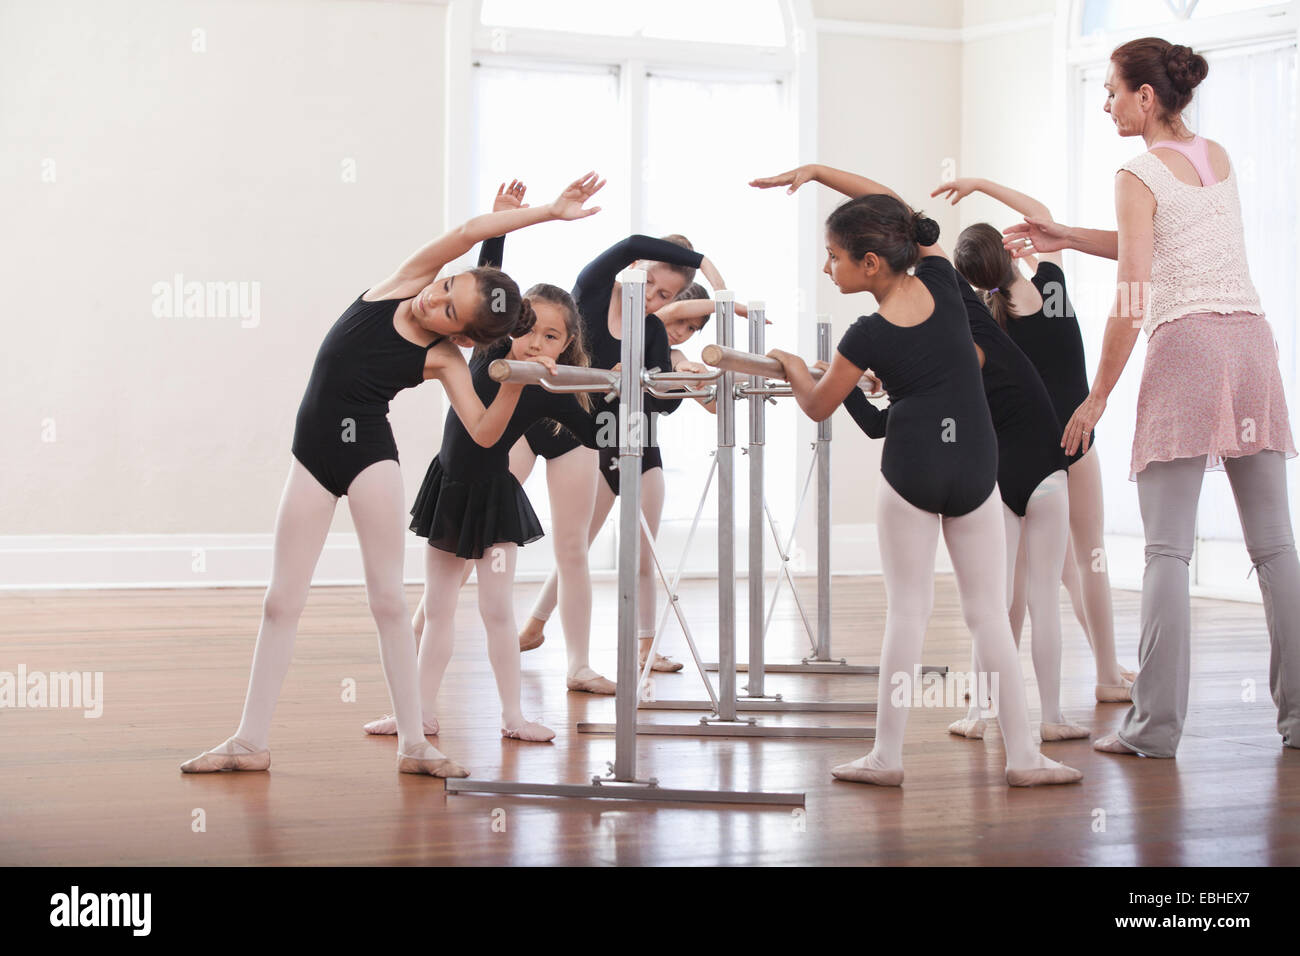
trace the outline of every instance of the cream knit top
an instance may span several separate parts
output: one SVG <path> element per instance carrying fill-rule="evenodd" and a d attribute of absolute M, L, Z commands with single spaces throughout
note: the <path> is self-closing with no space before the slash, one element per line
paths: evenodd
<path fill-rule="evenodd" d="M 1192 314 L 1209 312 L 1227 314 L 1238 312 L 1264 314 L 1248 270 L 1235 166 L 1224 180 L 1208 185 L 1192 185 L 1179 180 L 1155 154 L 1147 150 L 1119 167 L 1134 174 L 1150 189 L 1156 200 L 1151 282 L 1142 329 L 1149 339 L 1159 325 Z"/>

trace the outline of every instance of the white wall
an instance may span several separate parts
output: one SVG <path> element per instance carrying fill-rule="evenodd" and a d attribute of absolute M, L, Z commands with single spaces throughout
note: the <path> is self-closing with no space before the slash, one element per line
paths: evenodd
<path fill-rule="evenodd" d="M 7 450 L 0 478 L 0 535 L 267 531 L 288 466 L 294 415 L 321 336 L 351 300 L 441 226 L 442 7 L 426 4 L 299 0 L 260 2 L 78 0 L 60 3 L 23 2 L 0 7 L 0 85 L 3 89 L 4 247 L 8 284 L 0 446 Z M 180 273 L 187 280 L 260 283 L 260 318 L 248 318 L 160 318 L 153 315 L 154 284 Z M 393 415 L 412 480 L 440 428 L 438 390 L 432 386 L 398 400 Z M 343 163 L 355 161 L 356 183 L 344 182 Z M 207 52 L 191 51 L 199 29 Z M 52 160 L 55 182 L 40 179 Z"/>
<path fill-rule="evenodd" d="M 294 417 L 321 335 L 354 298 L 442 227 L 443 6 L 425 2 L 282 0 L 24 0 L 0 5 L 0 200 L 6 222 L 0 252 L 8 281 L 0 378 L 0 449 L 0 536 L 154 534 L 197 536 L 269 532 L 289 462 Z M 154 283 L 190 280 L 259 284 L 260 316 L 165 318 L 153 315 Z M 440 390 L 432 385 L 399 395 L 392 414 L 411 495 L 436 447 L 442 419 Z M 8 562 L 23 561 L 21 543 L 6 537 Z M 343 507 L 334 528 L 351 528 Z M 354 163 L 355 182 L 344 181 L 347 161 Z"/>

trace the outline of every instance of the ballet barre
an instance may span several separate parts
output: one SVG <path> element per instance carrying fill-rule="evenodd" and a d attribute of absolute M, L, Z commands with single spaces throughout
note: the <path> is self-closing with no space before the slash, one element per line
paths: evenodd
<path fill-rule="evenodd" d="M 747 586 L 750 604 L 751 660 L 759 661 L 757 693 L 752 681 L 745 698 L 737 694 L 735 549 L 735 402 L 745 398 L 762 405 L 772 393 L 765 378 L 752 380 L 748 387 L 737 383 L 735 368 L 720 368 L 721 380 L 716 387 L 717 449 L 683 553 L 683 566 L 715 471 L 718 477 L 717 506 L 718 648 L 718 687 L 716 693 L 706 672 L 710 669 L 700 658 L 676 591 L 681 569 L 670 584 L 655 554 L 656 571 L 669 595 L 657 627 L 647 658 L 654 661 L 669 610 L 675 611 L 709 700 L 646 699 L 652 672 L 647 668 L 637 689 L 638 708 L 659 711 L 704 711 L 695 724 L 637 722 L 637 734 L 722 737 L 770 737 L 871 738 L 875 730 L 865 727 L 797 726 L 761 723 L 758 717 L 738 717 L 741 712 L 768 714 L 790 712 L 874 712 L 875 703 L 843 701 L 792 702 L 762 695 L 762 642 L 767 622 L 763 616 L 762 519 L 765 506 L 762 493 L 761 408 L 757 420 L 751 411 L 750 577 Z M 707 346 L 704 355 L 725 360 L 732 356 L 767 373 L 783 371 L 778 361 L 731 349 L 735 312 L 734 295 L 726 290 L 715 293 L 717 346 Z M 766 305 L 757 301 L 749 304 L 750 344 L 761 343 Z M 580 722 L 579 733 L 614 733 L 618 725 Z M 818 569 L 826 575 L 826 593 L 829 598 L 829 558 Z M 782 550 L 783 568 L 788 560 L 789 544 Z M 755 444 L 753 428 L 758 427 L 760 439 Z M 824 617 L 829 620 L 828 598 Z M 807 627 L 807 615 L 799 608 Z"/>
<path fill-rule="evenodd" d="M 510 382 L 526 385 L 538 385 L 549 391 L 558 393 L 608 390 L 612 397 L 617 395 L 619 375 L 607 370 L 586 367 L 559 365 L 553 375 L 542 363 L 497 358 L 488 365 L 488 375 L 494 381 L 500 383 Z"/>
<path fill-rule="evenodd" d="M 817 437 L 812 446 L 813 460 L 799 496 L 792 526 L 784 545 L 764 496 L 751 494 L 749 580 L 763 580 L 764 560 L 761 525 L 765 514 L 781 563 L 776 586 L 764 615 L 760 588 L 750 590 L 750 663 L 736 666 L 750 675 L 746 691 L 754 709 L 762 699 L 774 700 L 767 710 L 876 710 L 876 703 L 821 702 L 796 705 L 763 694 L 765 673 L 793 673 L 831 675 L 879 675 L 879 665 L 854 665 L 832 656 L 830 626 L 830 456 L 831 422 L 829 418 L 817 424 Z M 751 324 L 749 353 L 721 345 L 706 346 L 701 355 L 706 364 L 751 375 L 750 386 L 737 386 L 737 397 L 750 397 L 750 488 L 763 488 L 764 415 L 767 396 L 791 396 L 789 387 L 773 389 L 765 379 L 785 377 L 783 364 L 765 354 L 763 303 L 756 303 L 760 318 Z M 815 630 L 800 598 L 789 565 L 800 516 L 815 473 L 817 488 L 817 609 Z M 793 664 L 764 663 L 765 641 L 783 581 L 788 583 L 810 643 L 810 655 Z M 817 360 L 829 363 L 831 356 L 831 325 L 827 316 L 820 316 L 817 325 Z M 947 665 L 922 665 L 923 673 L 947 673 Z M 822 369 L 808 368 L 815 382 L 824 374 Z M 714 671 L 720 665 L 709 663 L 705 666 Z M 882 397 L 882 393 L 867 393 L 869 397 Z"/>
<path fill-rule="evenodd" d="M 783 366 L 777 359 L 765 355 L 747 352 L 715 344 L 711 344 L 704 347 L 701 354 L 704 363 L 726 371 L 741 373 L 760 378 L 784 379 L 785 373 Z M 809 372 L 815 381 L 820 379 L 824 373 L 820 368 L 810 368 Z"/>
<path fill-rule="evenodd" d="M 545 783 L 448 778 L 445 786 L 448 793 L 484 793 L 703 803 L 734 803 L 782 806 L 804 806 L 804 793 L 702 789 L 677 789 L 661 787 L 657 778 L 640 779 L 637 775 L 637 714 L 638 656 L 637 617 L 641 519 L 641 458 L 645 435 L 638 425 L 618 429 L 620 478 L 618 562 L 618 634 L 614 737 L 615 757 L 604 776 L 594 775 L 587 784 Z M 708 380 L 712 373 L 644 373 L 645 321 L 645 270 L 629 269 L 621 272 L 623 328 L 621 363 L 616 388 L 605 381 L 592 381 L 582 390 L 616 392 L 623 422 L 636 423 L 642 419 L 645 392 L 661 383 L 661 375 L 677 376 L 663 383 L 690 381 L 680 375 L 696 375 L 696 380 Z M 719 567 L 719 597 L 730 591 L 732 604 L 728 611 L 734 614 L 734 573 L 725 579 Z M 730 485 L 726 495 L 719 494 L 719 508 L 732 505 Z M 557 373 L 557 378 L 571 376 L 579 370 Z M 535 375 L 535 370 L 519 369 L 519 375 Z M 556 387 L 577 388 L 577 384 L 566 385 L 555 382 Z M 508 378 L 514 381 L 515 369 L 508 369 Z M 720 376 L 727 387 L 729 372 Z M 731 534 L 725 534 L 727 546 L 731 546 Z M 730 410 L 730 401 L 720 404 Z"/>

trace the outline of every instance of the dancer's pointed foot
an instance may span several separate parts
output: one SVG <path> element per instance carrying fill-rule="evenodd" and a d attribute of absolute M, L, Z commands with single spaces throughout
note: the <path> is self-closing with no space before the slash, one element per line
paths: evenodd
<path fill-rule="evenodd" d="M 535 742 L 547 742 L 555 738 L 555 732 L 539 723 L 531 722 L 525 722 L 513 728 L 502 728 L 501 733 L 504 738 Z"/>
<path fill-rule="evenodd" d="M 259 749 L 238 737 L 231 737 L 217 747 L 203 753 L 183 763 L 181 769 L 183 773 L 205 773 L 223 771 L 264 771 L 270 768 L 270 760 L 269 749 Z"/>
<path fill-rule="evenodd" d="M 447 757 L 435 748 L 426 743 L 422 749 L 398 753 L 397 768 L 400 773 L 421 774 L 444 778 L 451 777 L 469 777 L 469 771 Z"/>
<path fill-rule="evenodd" d="M 1087 739 L 1090 735 L 1090 731 L 1086 728 L 1071 721 L 1063 716 L 1062 722 L 1042 722 L 1040 728 L 1041 739 L 1045 742 L 1075 739 Z"/>
<path fill-rule="evenodd" d="M 948 733 L 968 739 L 983 739 L 987 721 L 981 719 L 964 718 L 949 724 Z"/>
<path fill-rule="evenodd" d="M 397 735 L 397 729 L 396 718 L 392 715 L 388 715 L 366 723 L 363 728 L 367 734 L 376 735 Z M 423 718 L 423 731 L 426 736 L 435 736 L 439 735 L 440 727 L 437 718 Z"/>
<path fill-rule="evenodd" d="M 1130 683 L 1134 682 L 1137 676 L 1137 672 L 1121 668 L 1120 673 L 1122 678 Z"/>
<path fill-rule="evenodd" d="M 530 617 L 519 634 L 520 651 L 525 652 L 541 646 L 545 641 L 544 630 L 545 622 L 534 617 Z"/>
<path fill-rule="evenodd" d="M 872 752 L 852 762 L 836 766 L 831 770 L 833 778 L 850 782 L 866 783 L 881 786 L 901 786 L 903 779 L 903 769 L 885 769 Z"/>
<path fill-rule="evenodd" d="M 1009 786 L 1024 787 L 1068 784 L 1079 782 L 1083 776 L 1081 771 L 1052 760 L 1040 754 L 1038 758 L 1040 766 L 1026 769 L 1007 769 L 1006 778 Z"/>
<path fill-rule="evenodd" d="M 569 691 L 590 693 L 597 695 L 615 695 L 616 691 L 615 683 L 587 668 L 579 675 L 589 672 L 591 676 L 568 677 L 566 683 Z"/>
<path fill-rule="evenodd" d="M 1138 752 L 1120 740 L 1117 733 L 1112 733 L 1099 738 L 1093 742 L 1093 749 L 1104 752 L 1128 755 L 1136 755 Z"/>
<path fill-rule="evenodd" d="M 1131 692 L 1133 684 L 1131 679 L 1124 677 L 1120 685 L 1109 685 L 1099 684 L 1095 685 L 1095 697 L 1098 702 L 1107 703 L 1118 703 L 1131 702 Z"/>

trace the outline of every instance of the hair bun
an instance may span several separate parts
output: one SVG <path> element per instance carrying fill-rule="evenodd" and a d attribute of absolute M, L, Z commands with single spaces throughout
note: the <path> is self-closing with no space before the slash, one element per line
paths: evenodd
<path fill-rule="evenodd" d="M 937 222 L 917 212 L 913 217 L 911 231 L 913 240 L 920 246 L 930 246 L 936 243 L 940 234 L 940 228 Z"/>
<path fill-rule="evenodd" d="M 520 315 L 514 327 L 510 333 L 511 337 L 519 337 L 528 333 L 534 326 L 536 319 L 536 315 L 532 305 L 527 298 L 522 298 L 521 302 Z"/>
<path fill-rule="evenodd" d="M 1190 93 L 1208 75 L 1208 62 L 1186 45 L 1172 44 L 1165 53 L 1164 60 L 1167 73 L 1175 89 L 1182 94 Z"/>

